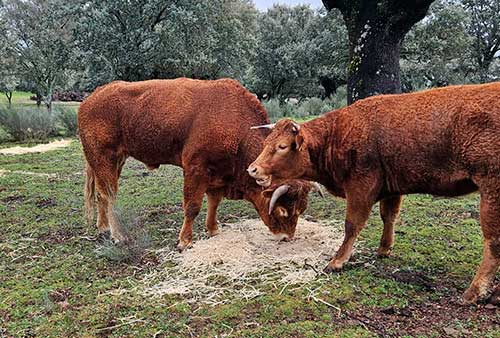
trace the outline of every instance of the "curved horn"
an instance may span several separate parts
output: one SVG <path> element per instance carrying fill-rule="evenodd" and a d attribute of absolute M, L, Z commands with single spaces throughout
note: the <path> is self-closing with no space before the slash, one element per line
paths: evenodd
<path fill-rule="evenodd" d="M 274 122 L 273 124 L 269 124 L 256 126 L 253 126 L 249 129 L 272 129 L 274 128 L 276 124 Z"/>
<path fill-rule="evenodd" d="M 273 192 L 269 205 L 269 212 L 268 210 L 269 215 L 271 214 L 275 206 L 277 200 L 283 195 L 287 193 L 290 187 L 289 185 L 283 185 L 279 187 Z"/>
<path fill-rule="evenodd" d="M 300 132 L 300 125 L 295 122 L 292 122 L 293 130 L 293 131 L 297 133 L 299 130 Z"/>
<path fill-rule="evenodd" d="M 312 191 L 316 192 L 323 198 L 325 198 L 325 195 L 322 187 L 319 183 L 315 182 L 313 182 L 312 185 Z"/>

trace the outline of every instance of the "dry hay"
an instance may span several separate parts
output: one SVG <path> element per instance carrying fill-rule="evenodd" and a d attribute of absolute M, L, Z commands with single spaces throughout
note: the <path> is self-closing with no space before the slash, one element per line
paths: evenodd
<path fill-rule="evenodd" d="M 45 144 L 39 144 L 35 146 L 31 147 L 23 147 L 19 146 L 7 148 L 0 149 L 0 154 L 5 155 L 16 155 L 30 153 L 40 153 L 61 148 L 67 147 L 71 144 L 71 140 L 66 140 L 60 139 L 62 140 L 58 140 Z"/>
<path fill-rule="evenodd" d="M 270 287 L 283 290 L 290 285 L 307 283 L 315 279 L 321 272 L 331 256 L 340 245 L 344 234 L 334 226 L 301 220 L 299 222 L 295 239 L 290 242 L 277 242 L 267 228 L 260 220 L 244 220 L 237 224 L 230 224 L 222 228 L 220 234 L 212 238 L 196 241 L 191 248 L 182 253 L 164 249 L 157 252 L 162 264 L 162 269 L 145 277 L 142 292 L 150 296 L 160 296 L 168 294 L 182 295 L 185 301 L 195 301 L 213 304 L 224 302 L 231 298 L 240 298 L 249 299 L 265 293 Z"/>

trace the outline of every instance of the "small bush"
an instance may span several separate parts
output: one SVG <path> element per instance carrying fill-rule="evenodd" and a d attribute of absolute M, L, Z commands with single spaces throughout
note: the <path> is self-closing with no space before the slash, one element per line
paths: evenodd
<path fill-rule="evenodd" d="M 73 101 L 81 102 L 90 94 L 86 92 L 76 91 L 67 91 L 65 92 L 58 92 L 54 93 L 53 98 L 54 101 L 68 102 Z"/>
<path fill-rule="evenodd" d="M 321 98 L 313 97 L 312 98 L 308 98 L 302 101 L 296 112 L 298 117 L 303 117 L 311 115 L 320 115 L 333 109 L 331 107 L 326 100 L 324 102 Z"/>
<path fill-rule="evenodd" d="M 262 103 L 268 114 L 269 118 L 279 118 L 283 116 L 282 111 L 280 107 L 280 103 L 278 99 L 275 98 L 267 100 L 263 100 Z"/>
<path fill-rule="evenodd" d="M 95 249 L 97 256 L 98 256 L 117 263 L 132 263 L 140 261 L 144 254 L 146 249 L 151 245 L 151 239 L 148 233 L 146 232 L 143 221 L 134 211 L 117 209 L 113 211 L 118 222 L 123 232 L 130 238 L 130 242 L 115 244 L 112 239 L 105 240 Z"/>
<path fill-rule="evenodd" d="M 282 104 L 279 99 L 275 98 L 271 99 L 262 101 L 262 105 L 263 104 L 268 114 L 269 118 L 273 120 L 285 117 L 296 116 L 296 107 L 294 104 L 286 102 Z"/>
<path fill-rule="evenodd" d="M 17 141 L 40 140 L 44 140 L 51 136 L 57 135 L 57 114 L 43 109 L 23 107 L 25 108 L 14 108 L 0 107 L 0 125 L 10 136 L 12 140 Z"/>
<path fill-rule="evenodd" d="M 336 93 L 330 96 L 329 98 L 325 99 L 325 101 L 331 108 L 331 110 L 338 109 L 346 106 L 347 104 L 347 88 L 346 86 L 342 86 L 337 89 Z"/>
<path fill-rule="evenodd" d="M 72 109 L 67 109 L 59 108 L 57 109 L 58 113 L 58 116 L 61 123 L 65 129 L 65 135 L 68 136 L 73 136 L 77 134 L 77 114 L 76 110 Z"/>

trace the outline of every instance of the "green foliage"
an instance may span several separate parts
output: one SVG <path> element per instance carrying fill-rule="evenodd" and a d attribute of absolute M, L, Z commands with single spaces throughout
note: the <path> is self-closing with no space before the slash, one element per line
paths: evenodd
<path fill-rule="evenodd" d="M 17 141 L 40 140 L 46 140 L 48 137 L 57 135 L 57 114 L 48 111 L 44 109 L 24 107 L 19 108 L 7 107 L 0 107 L 0 125 L 10 136 L 12 140 Z"/>
<path fill-rule="evenodd" d="M 210 79 L 226 76 L 241 79 L 254 52 L 256 16 L 257 12 L 251 3 L 245 0 L 212 0 L 167 2 L 158 0 L 140 1 L 106 0 L 84 3 L 77 27 L 77 37 L 81 60 L 87 64 L 82 85 L 89 89 L 116 79 L 133 81 L 154 78 L 172 78 L 184 76 L 195 78 Z"/>
<path fill-rule="evenodd" d="M 266 94 L 272 97 L 300 97 L 317 96 L 321 94 L 320 77 L 331 78 L 345 78 L 345 62 L 347 58 L 347 46 L 345 38 L 345 28 L 339 16 L 334 13 L 325 14 L 321 11 L 315 11 L 307 6 L 290 7 L 282 5 L 276 5 L 259 16 L 257 36 L 257 54 L 249 76 L 252 80 L 248 84 L 249 88 L 261 95 Z"/>
<path fill-rule="evenodd" d="M 402 82 L 404 91 L 413 91 L 426 88 L 466 82 L 467 73 L 471 72 L 471 59 L 469 51 L 472 41 L 467 32 L 467 26 L 471 24 L 467 14 L 459 4 L 437 1 L 432 6 L 426 19 L 416 24 L 407 36 L 406 41 L 403 47 L 401 64 L 402 68 Z"/>
<path fill-rule="evenodd" d="M 73 136 L 77 134 L 78 125 L 77 124 L 77 111 L 74 109 L 59 107 L 57 107 L 56 111 L 59 118 L 59 120 L 63 126 L 65 130 L 65 135 L 69 136 Z"/>
<path fill-rule="evenodd" d="M 347 96 L 346 85 L 338 88 L 336 93 L 329 98 L 323 99 L 316 97 L 307 98 L 296 103 L 293 103 L 294 100 L 287 100 L 283 102 L 276 98 L 261 101 L 270 117 L 273 121 L 274 120 L 284 117 L 295 117 L 302 118 L 310 116 L 316 116 L 345 106 L 347 102 Z"/>
<path fill-rule="evenodd" d="M 0 19 L 6 29 L 0 31 L 0 35 L 5 46 L 6 52 L 9 56 L 14 56 L 20 59 L 17 63 L 19 75 L 23 77 L 25 87 L 43 96 L 48 108 L 52 103 L 52 94 L 57 87 L 68 85 L 70 69 L 74 54 L 73 43 L 73 28 L 72 28 L 74 12 L 71 5 L 62 0 L 53 0 L 49 1 L 41 0 L 26 1 L 18 0 L 10 0 L 0 4 Z"/>

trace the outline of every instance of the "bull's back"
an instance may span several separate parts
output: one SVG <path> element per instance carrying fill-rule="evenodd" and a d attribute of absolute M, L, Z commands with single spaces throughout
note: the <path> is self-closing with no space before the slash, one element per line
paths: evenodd
<path fill-rule="evenodd" d="M 234 80 L 203 81 L 182 78 L 173 80 L 155 80 L 131 83 L 125 82 L 114 82 L 99 89 L 84 102 L 80 111 L 81 129 L 88 129 L 90 134 L 104 143 L 112 143 L 124 151 L 127 156 L 131 156 L 149 165 L 171 164 L 182 165 L 182 156 L 187 152 L 197 152 L 210 151 L 214 154 L 218 152 L 236 152 L 238 147 L 238 130 L 243 122 L 251 123 L 252 119 L 262 122 L 268 121 L 264 113 L 250 109 L 253 97 Z M 88 128 L 84 126 L 97 123 L 103 126 L 98 128 L 110 132 L 108 136 L 103 137 L 94 126 Z"/>
<path fill-rule="evenodd" d="M 500 166 L 500 82 L 482 85 L 453 86 L 408 94 L 380 96 L 361 101 L 353 106 L 356 115 L 363 119 L 369 131 L 372 152 L 377 152 L 381 169 L 384 174 L 386 189 L 391 192 L 410 193 L 429 193 L 439 195 L 459 195 L 473 191 L 477 188 L 472 181 L 472 177 L 480 171 L 498 170 Z"/>

